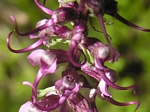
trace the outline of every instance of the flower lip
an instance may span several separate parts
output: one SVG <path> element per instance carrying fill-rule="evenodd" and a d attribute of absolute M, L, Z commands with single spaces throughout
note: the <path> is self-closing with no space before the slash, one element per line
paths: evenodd
<path fill-rule="evenodd" d="M 48 65 L 52 65 L 53 63 L 56 58 L 56 54 L 55 54 L 52 52 L 48 50 L 49 51 L 44 52 L 41 56 L 41 61 L 42 61 Z"/>
<path fill-rule="evenodd" d="M 56 55 L 52 52 L 48 50 L 49 51 L 45 51 L 41 49 L 39 49 L 34 51 L 28 56 L 29 63 L 30 62 L 33 66 L 37 66 L 37 65 L 42 63 L 40 62 L 42 62 L 50 66 L 51 66 L 56 58 Z"/>
<path fill-rule="evenodd" d="M 75 82 L 72 76 L 70 75 L 68 75 L 64 77 L 63 80 L 63 86 L 65 89 L 72 90 L 75 86 Z"/>

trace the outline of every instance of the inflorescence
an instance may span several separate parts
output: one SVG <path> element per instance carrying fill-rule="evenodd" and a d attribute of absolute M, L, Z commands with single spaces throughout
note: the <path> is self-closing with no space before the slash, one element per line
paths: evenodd
<path fill-rule="evenodd" d="M 137 110 L 140 104 L 139 100 L 124 103 L 114 100 L 108 89 L 110 87 L 119 90 L 126 90 L 133 89 L 133 93 L 135 94 L 135 84 L 127 87 L 122 87 L 114 83 L 118 80 L 118 76 L 116 71 L 106 66 L 105 67 L 105 62 L 113 62 L 117 61 L 120 55 L 118 51 L 113 47 L 110 41 L 110 36 L 106 33 L 105 22 L 103 17 L 105 14 L 109 15 L 123 23 L 131 27 L 142 31 L 149 32 L 150 29 L 146 29 L 138 26 L 128 21 L 118 14 L 117 2 L 114 0 L 58 0 L 59 6 L 56 10 L 52 10 L 45 7 L 46 0 L 44 1 L 42 6 L 38 1 L 39 0 L 34 0 L 35 4 L 45 13 L 52 17 L 49 19 L 45 19 L 41 20 L 36 24 L 36 28 L 26 33 L 20 33 L 18 29 L 16 20 L 12 15 L 11 18 L 15 26 L 15 30 L 9 33 L 7 40 L 7 44 L 8 48 L 11 52 L 18 53 L 24 53 L 29 51 L 33 51 L 27 57 L 31 65 L 35 66 L 40 65 L 39 71 L 38 72 L 33 83 L 26 81 L 22 82 L 23 85 L 29 85 L 32 89 L 32 93 L 31 100 L 27 102 L 21 106 L 19 112 L 47 112 L 55 110 L 58 112 L 72 112 L 73 110 L 77 112 L 98 112 L 95 102 L 95 98 L 96 96 L 113 104 L 119 106 L 126 106 L 136 104 L 135 112 Z M 38 38 L 38 41 L 27 47 L 22 49 L 18 50 L 13 49 L 10 45 L 10 38 L 15 31 L 19 36 L 29 36 L 31 39 Z M 61 74 L 61 79 L 57 80 L 54 84 L 54 86 L 50 87 L 40 90 L 38 90 L 38 85 L 42 78 L 44 78 L 46 75 L 55 73 L 59 66 L 64 66 L 65 64 L 65 68 Z M 108 44 L 105 44 L 99 40 L 99 37 L 89 37 L 88 24 L 92 17 L 96 17 L 98 20 L 103 34 Z M 68 45 L 68 49 L 55 49 L 51 47 L 60 43 L 60 42 Z M 86 95 L 82 94 L 82 90 L 84 87 L 87 90 Z M 67 27 L 66 23 L 72 23 L 72 28 Z M 44 49 L 36 49 L 40 46 L 45 46 Z"/>

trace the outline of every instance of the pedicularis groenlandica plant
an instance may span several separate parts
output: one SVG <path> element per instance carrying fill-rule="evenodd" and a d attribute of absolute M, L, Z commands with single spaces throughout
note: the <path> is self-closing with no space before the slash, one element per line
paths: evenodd
<path fill-rule="evenodd" d="M 26 102 L 20 107 L 19 112 L 48 112 L 52 111 L 61 112 L 98 112 L 95 102 L 95 98 L 96 96 L 113 104 L 119 106 L 126 106 L 136 104 L 135 112 L 137 110 L 140 104 L 139 100 L 128 102 L 119 102 L 114 99 L 113 98 L 108 89 L 110 87 L 119 90 L 126 90 L 133 89 L 133 94 L 136 94 L 135 89 L 135 84 L 127 87 L 122 87 L 114 83 L 118 80 L 118 76 L 116 71 L 106 66 L 104 62 L 113 62 L 117 61 L 120 55 L 118 51 L 113 47 L 110 41 L 110 37 L 106 31 L 105 24 L 104 15 L 108 15 L 131 27 L 149 33 L 150 29 L 146 29 L 138 26 L 128 21 L 118 14 L 117 2 L 114 0 L 58 0 L 59 6 L 56 10 L 52 10 L 45 7 L 46 0 L 43 1 L 43 5 L 38 2 L 38 0 L 34 0 L 34 1 L 38 8 L 51 17 L 51 18 L 38 21 L 35 29 L 26 33 L 20 33 L 15 18 L 12 16 L 10 16 L 15 26 L 15 30 L 9 33 L 7 40 L 7 45 L 9 50 L 14 53 L 24 53 L 29 51 L 33 51 L 27 57 L 31 65 L 35 66 L 40 65 L 40 67 L 33 83 L 26 81 L 22 82 L 23 85 L 27 85 L 31 87 L 32 91 L 31 100 Z M 14 32 L 21 36 L 29 36 L 31 39 L 38 38 L 38 41 L 37 41 L 28 47 L 18 50 L 13 49 L 10 45 L 10 38 Z M 43 89 L 38 90 L 38 86 L 41 80 L 47 75 L 54 75 L 59 66 L 64 66 L 64 70 L 60 73 L 61 75 L 61 79 L 58 79 L 54 84 L 54 86 Z M 101 40 L 100 42 L 100 37 L 89 37 L 88 23 L 89 21 L 94 29 L 91 22 L 90 22 L 93 17 L 96 17 L 99 22 L 100 27 L 105 38 L 107 42 L 105 45 Z M 68 45 L 68 49 L 59 49 L 53 48 L 53 46 L 58 44 L 63 43 Z M 72 28 L 67 27 L 66 23 L 72 23 Z M 85 87 L 87 91 L 84 95 L 82 91 Z M 39 46 L 45 46 L 44 49 L 38 49 Z"/>

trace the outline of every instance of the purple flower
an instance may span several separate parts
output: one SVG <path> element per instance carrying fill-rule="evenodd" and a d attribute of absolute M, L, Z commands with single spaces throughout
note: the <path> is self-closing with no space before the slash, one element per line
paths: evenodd
<path fill-rule="evenodd" d="M 83 96 L 78 93 L 79 91 L 79 86 L 77 83 L 79 77 L 77 73 L 74 69 L 71 68 L 66 70 L 62 73 L 63 78 L 55 82 L 54 89 L 49 92 L 46 93 L 44 98 L 43 98 L 38 101 L 35 100 L 37 99 L 36 84 L 38 84 L 39 83 L 35 81 L 32 85 L 30 82 L 23 82 L 22 84 L 31 86 L 32 88 L 33 93 L 32 94 L 32 103 L 30 102 L 28 102 L 22 105 L 20 109 L 20 112 L 21 112 L 22 109 L 26 107 L 28 110 L 29 111 L 31 104 L 33 108 L 39 110 L 37 109 L 42 110 L 42 112 L 48 111 L 52 110 L 57 109 L 61 112 L 63 110 L 71 110 L 72 107 L 76 112 L 85 111 L 92 112 L 89 105 L 87 101 Z M 38 81 L 40 81 L 39 79 Z"/>
<path fill-rule="evenodd" d="M 49 51 L 45 51 L 41 49 L 40 49 L 33 51 L 28 57 L 28 59 L 31 65 L 36 66 L 40 64 L 40 66 L 41 66 L 39 70 L 43 75 L 43 76 L 47 74 L 51 74 L 54 73 L 57 67 L 57 63 L 56 65 L 57 59 L 56 54 L 52 53 L 54 52 Z"/>

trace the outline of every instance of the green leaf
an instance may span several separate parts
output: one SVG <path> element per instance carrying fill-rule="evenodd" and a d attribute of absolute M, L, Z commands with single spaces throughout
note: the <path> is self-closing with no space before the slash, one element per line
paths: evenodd
<path fill-rule="evenodd" d="M 38 97 L 43 97 L 44 96 L 49 92 L 56 92 L 56 90 L 54 86 L 50 87 L 46 88 L 47 89 L 38 90 Z"/>
<path fill-rule="evenodd" d="M 88 50 L 83 47 L 82 48 L 82 49 L 87 59 L 87 62 L 91 64 L 92 63 L 94 63 L 94 58 L 92 54 L 91 54 L 89 50 Z"/>

